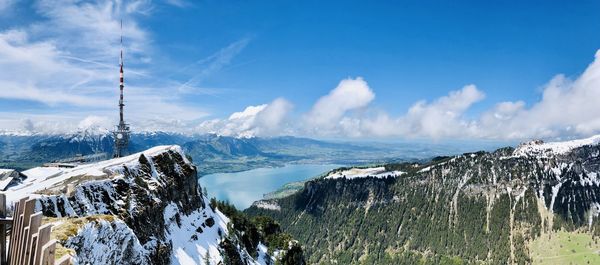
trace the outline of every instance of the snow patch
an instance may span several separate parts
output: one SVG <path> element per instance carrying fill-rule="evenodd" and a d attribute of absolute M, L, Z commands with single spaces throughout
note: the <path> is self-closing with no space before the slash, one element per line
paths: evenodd
<path fill-rule="evenodd" d="M 592 230 L 591 229 L 594 217 L 598 217 L 600 214 L 600 204 L 595 202 L 590 205 L 590 207 L 588 219 L 588 229 Z"/>
<path fill-rule="evenodd" d="M 346 170 L 339 171 L 333 172 L 327 175 L 324 179 L 337 179 L 341 178 L 350 179 L 371 177 L 378 178 L 385 178 L 389 176 L 394 177 L 400 176 L 406 172 L 398 171 L 386 171 L 385 167 L 372 167 L 370 168 L 353 168 Z"/>
<path fill-rule="evenodd" d="M 147 250 L 143 248 L 133 231 L 122 220 L 117 220 L 110 222 L 101 219 L 99 222 L 91 222 L 86 224 L 78 231 L 77 235 L 67 240 L 65 244 L 67 248 L 79 249 L 78 255 L 74 259 L 74 264 L 111 264 L 115 261 L 131 264 L 149 264 L 150 261 L 148 255 Z"/>
<path fill-rule="evenodd" d="M 281 207 L 274 201 L 268 201 L 260 200 L 262 201 L 257 201 L 253 203 L 253 206 L 264 209 L 277 211 L 281 211 Z"/>
<path fill-rule="evenodd" d="M 516 156 L 544 156 L 564 154 L 569 152 L 577 148 L 584 146 L 592 145 L 596 145 L 600 143 L 600 135 L 597 135 L 584 139 L 573 140 L 569 141 L 543 143 L 545 142 L 539 140 L 527 142 L 520 145 L 514 150 L 513 155 Z"/>
<path fill-rule="evenodd" d="M 113 178 L 122 176 L 123 165 L 127 165 L 130 169 L 134 170 L 139 167 L 139 157 L 143 154 L 146 158 L 150 158 L 164 152 L 173 151 L 177 152 L 184 157 L 183 152 L 179 146 L 158 146 L 139 153 L 134 154 L 124 157 L 88 164 L 82 165 L 72 168 L 44 167 L 37 167 L 21 172 L 27 177 L 23 182 L 18 185 L 10 187 L 7 191 L 7 203 L 11 204 L 26 196 L 31 196 L 36 193 L 41 191 L 54 189 L 61 190 L 71 178 L 79 178 L 83 176 L 88 176 L 98 178 L 102 177 Z"/>
<path fill-rule="evenodd" d="M 552 214 L 553 212 L 553 206 L 556 198 L 561 187 L 563 183 L 562 182 L 552 187 L 552 196 L 548 211 L 549 210 Z"/>
<path fill-rule="evenodd" d="M 192 212 L 188 215 L 183 214 L 175 203 L 171 203 L 164 209 L 164 222 L 165 220 L 167 238 L 171 241 L 173 250 L 171 258 L 171 264 L 178 265 L 205 264 L 206 259 L 211 264 L 215 264 L 224 263 L 219 249 L 219 244 L 224 237 L 228 234 L 227 224 L 229 223 L 229 219 L 217 210 L 213 211 L 210 207 Z"/>

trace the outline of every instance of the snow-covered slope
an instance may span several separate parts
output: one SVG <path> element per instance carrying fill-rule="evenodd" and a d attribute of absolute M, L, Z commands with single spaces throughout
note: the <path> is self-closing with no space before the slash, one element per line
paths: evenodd
<path fill-rule="evenodd" d="M 133 155 L 68 169 L 58 168 L 33 168 L 22 173 L 28 177 L 18 185 L 11 187 L 7 194 L 8 201 L 13 202 L 25 196 L 39 200 L 35 208 L 43 212 L 44 216 L 56 218 L 48 220 L 56 223 L 55 236 L 63 247 L 75 250 L 75 264 L 206 264 L 222 264 L 233 257 L 245 264 L 258 264 L 265 259 L 264 249 L 259 249 L 259 253 L 249 253 L 231 231 L 229 219 L 219 211 L 208 206 L 208 199 L 202 195 L 197 181 L 196 168 L 185 156 L 179 146 L 159 146 Z M 223 251 L 222 245 L 226 240 L 236 251 Z"/>
<path fill-rule="evenodd" d="M 370 177 L 379 178 L 392 177 L 396 177 L 405 173 L 401 171 L 387 171 L 383 166 L 381 167 L 359 168 L 353 168 L 345 170 L 335 171 L 328 174 L 325 178 L 328 179 L 332 179 L 343 178 L 350 179 Z"/>
<path fill-rule="evenodd" d="M 564 154 L 569 152 L 576 148 L 584 146 L 596 145 L 600 143 L 600 135 L 596 135 L 588 138 L 568 141 L 552 142 L 546 143 L 542 141 L 538 140 L 531 141 L 520 145 L 515 149 L 514 154 L 516 156 L 548 156 Z"/>
<path fill-rule="evenodd" d="M 74 168 L 40 167 L 33 168 L 22 172 L 27 177 L 21 185 L 10 187 L 6 197 L 8 202 L 14 202 L 25 196 L 39 197 L 38 193 L 41 191 L 48 192 L 60 192 L 65 188 L 67 183 L 75 183 L 84 177 L 93 178 L 111 179 L 112 178 L 123 177 L 123 175 L 118 173 L 124 165 L 132 169 L 139 166 L 138 160 L 141 155 L 149 157 L 171 150 L 181 154 L 181 149 L 177 146 L 159 146 L 148 150 L 125 157 L 103 161 L 96 163 L 78 166 Z"/>

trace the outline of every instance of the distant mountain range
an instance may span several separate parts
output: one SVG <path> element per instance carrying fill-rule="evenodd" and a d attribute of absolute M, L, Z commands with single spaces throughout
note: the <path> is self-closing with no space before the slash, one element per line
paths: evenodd
<path fill-rule="evenodd" d="M 465 152 L 460 147 L 436 144 L 398 143 L 393 144 L 372 142 L 371 143 L 322 141 L 313 139 L 293 137 L 249 138 L 237 138 L 210 134 L 202 135 L 193 135 L 157 131 L 132 133 L 129 149 L 130 153 L 138 152 L 159 145 L 180 145 L 199 168 L 199 174 L 203 175 L 218 172 L 233 172 L 268 166 L 280 166 L 286 163 L 331 163 L 349 165 L 425 159 L 440 154 Z M 103 153 L 113 155 L 113 136 L 107 130 L 85 130 L 75 133 L 63 134 L 0 133 L 0 167 L 11 168 L 22 170 L 46 163 L 80 155 Z"/>

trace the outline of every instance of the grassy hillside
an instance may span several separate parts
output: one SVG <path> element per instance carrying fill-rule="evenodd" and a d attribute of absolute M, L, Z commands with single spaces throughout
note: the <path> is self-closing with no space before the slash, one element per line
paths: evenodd
<path fill-rule="evenodd" d="M 562 230 L 544 233 L 541 236 L 530 242 L 529 247 L 533 264 L 600 264 L 600 242 L 598 237 L 594 237 L 590 234 L 584 231 L 579 231 L 569 232 Z"/>

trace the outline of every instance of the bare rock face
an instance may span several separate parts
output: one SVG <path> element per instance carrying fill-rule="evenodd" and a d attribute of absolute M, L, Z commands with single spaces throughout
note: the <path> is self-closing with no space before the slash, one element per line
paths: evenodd
<path fill-rule="evenodd" d="M 111 222 L 103 221 L 96 222 L 98 223 L 91 222 L 84 225 L 76 236 L 69 238 L 64 244 L 77 252 L 79 263 L 102 264 L 110 264 L 117 260 L 124 264 L 151 264 L 151 259 L 147 252 L 143 247 L 135 234 L 126 224 L 121 221 L 115 221 Z"/>
<path fill-rule="evenodd" d="M 178 146 L 161 146 L 130 156 L 64 170 L 49 176 L 31 173 L 29 179 L 23 183 L 23 187 L 15 187 L 15 193 L 40 194 L 45 195 L 29 195 L 36 197 L 38 201 L 36 208 L 56 222 L 57 227 L 68 224 L 74 226 L 61 229 L 71 234 L 61 235 L 60 244 L 66 248 L 74 250 L 76 264 L 204 264 L 207 260 L 211 265 L 225 260 L 239 260 L 246 264 L 256 263 L 243 247 L 236 245 L 235 257 L 225 257 L 220 246 L 223 241 L 238 242 L 228 231 L 229 219 L 217 210 L 208 207 L 206 198 L 202 194 L 197 179 L 196 167 L 188 160 Z M 93 221 L 83 222 L 71 222 L 75 220 L 89 220 Z M 39 187 L 35 191 L 30 187 Z M 109 216 L 110 218 L 95 218 Z"/>

